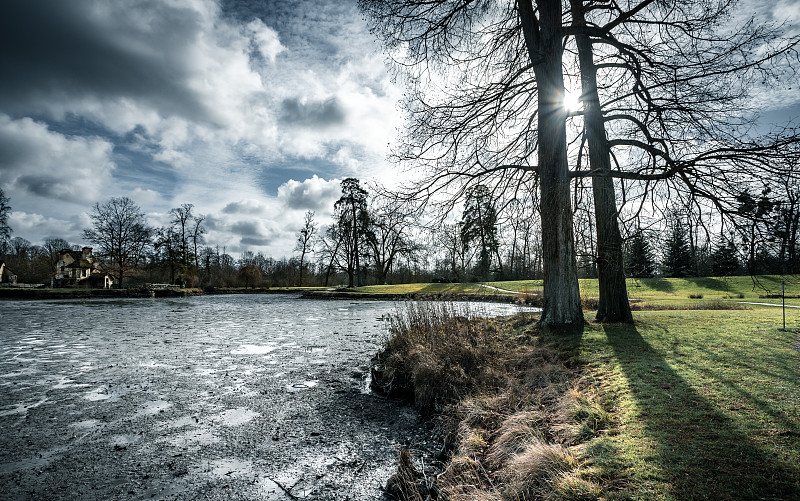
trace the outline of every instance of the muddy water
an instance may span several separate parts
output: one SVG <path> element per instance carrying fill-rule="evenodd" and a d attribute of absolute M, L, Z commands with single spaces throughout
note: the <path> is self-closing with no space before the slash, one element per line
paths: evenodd
<path fill-rule="evenodd" d="M 419 421 L 413 409 L 368 392 L 367 363 L 385 337 L 385 316 L 395 311 L 395 303 L 372 301 L 353 302 L 300 300 L 290 296 L 255 295 L 152 299 L 29 302 L 5 301 L 0 306 L 0 499 L 381 499 L 381 487 L 392 471 L 398 448 L 417 449 L 422 457 L 435 448 L 429 424 Z M 506 305 L 483 305 L 485 315 L 515 312 Z"/>

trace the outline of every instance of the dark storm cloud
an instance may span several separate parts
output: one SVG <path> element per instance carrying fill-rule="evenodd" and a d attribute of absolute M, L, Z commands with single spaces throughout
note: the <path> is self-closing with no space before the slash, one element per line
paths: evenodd
<path fill-rule="evenodd" d="M 127 7 L 129 14 L 142 14 L 147 26 L 119 23 L 116 27 L 101 19 L 103 8 L 93 9 L 97 4 L 75 0 L 26 0 L 3 2 L 0 6 L 0 95 L 0 108 L 12 114 L 31 113 L 31 108 L 42 110 L 46 102 L 88 98 L 134 98 L 146 101 L 165 114 L 175 114 L 193 119 L 208 119 L 211 113 L 185 88 L 186 67 L 182 52 L 189 40 L 193 40 L 200 31 L 198 13 L 192 10 L 167 7 L 159 2 L 140 2 Z"/>
<path fill-rule="evenodd" d="M 324 101 L 315 101 L 303 102 L 296 98 L 291 98 L 282 100 L 281 107 L 280 123 L 287 125 L 298 126 L 312 128 L 325 128 L 344 123 L 346 117 L 346 113 L 336 98 L 331 98 Z"/>

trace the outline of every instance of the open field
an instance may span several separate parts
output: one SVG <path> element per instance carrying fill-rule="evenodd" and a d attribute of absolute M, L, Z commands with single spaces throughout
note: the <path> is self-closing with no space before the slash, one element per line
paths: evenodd
<path fill-rule="evenodd" d="M 780 310 L 759 309 L 750 311 L 703 311 L 635 312 L 636 326 L 588 324 L 580 341 L 580 358 L 585 364 L 587 377 L 602 403 L 613 414 L 614 426 L 586 444 L 587 457 L 612 477 L 627 478 L 621 491 L 639 499 L 800 499 L 800 352 L 800 322 L 797 315 L 780 331 Z"/>
<path fill-rule="evenodd" d="M 800 296 L 800 277 L 763 276 L 755 277 L 743 276 L 736 277 L 666 278 L 628 279 L 628 294 L 631 299 L 647 304 L 654 303 L 677 306 L 690 305 L 701 300 L 713 300 L 770 303 L 780 303 L 780 298 L 760 298 L 766 295 L 779 295 L 781 291 L 781 281 L 786 280 L 786 296 Z M 370 286 L 348 289 L 363 294 L 509 294 L 509 292 L 534 294 L 542 290 L 542 280 L 488 282 L 484 284 L 472 283 L 429 283 Z M 581 297 L 598 297 L 597 279 L 580 279 Z M 786 298 L 786 305 L 800 306 L 800 297 Z"/>
<path fill-rule="evenodd" d="M 678 310 L 634 312 L 635 325 L 587 323 L 582 332 L 563 336 L 537 332 L 536 317 L 489 325 L 487 335 L 469 334 L 478 338 L 474 343 L 454 341 L 475 330 L 440 329 L 445 339 L 414 338 L 406 361 L 413 373 L 426 376 L 415 391 L 431 402 L 433 388 L 452 381 L 439 395 L 459 395 L 450 406 L 442 406 L 444 422 L 452 421 L 452 455 L 440 480 L 452 499 L 640 499 L 670 501 L 702 499 L 729 500 L 791 500 L 800 498 L 800 315 L 787 316 L 787 329 L 782 331 L 780 309 L 757 308 L 750 310 Z M 454 367 L 458 360 L 467 360 L 477 371 L 474 376 L 468 366 Z M 434 372 L 430 360 L 449 360 Z M 460 374 L 470 383 L 459 388 Z M 442 346 L 454 346 L 441 354 Z"/>

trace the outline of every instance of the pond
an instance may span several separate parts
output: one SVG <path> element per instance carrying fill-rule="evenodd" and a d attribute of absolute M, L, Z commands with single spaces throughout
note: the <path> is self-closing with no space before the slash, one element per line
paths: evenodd
<path fill-rule="evenodd" d="M 386 337 L 387 318 L 398 306 L 391 301 L 314 301 L 287 295 L 232 295 L 163 299 L 27 301 L 0 301 L 0 493 L 0 499 L 381 499 L 383 485 L 393 470 L 399 448 L 411 448 L 423 456 L 437 448 L 430 425 L 420 420 L 412 408 L 369 392 L 367 363 Z M 487 315 L 513 314 L 519 309 L 509 305 L 471 303 L 470 312 Z"/>

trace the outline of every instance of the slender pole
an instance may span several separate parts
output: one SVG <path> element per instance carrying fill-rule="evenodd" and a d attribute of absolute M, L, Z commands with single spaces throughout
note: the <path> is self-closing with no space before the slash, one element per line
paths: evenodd
<path fill-rule="evenodd" d="M 786 328 L 786 324 L 785 305 L 785 281 L 782 281 L 782 303 L 783 323 L 783 329 L 785 332 Z"/>

